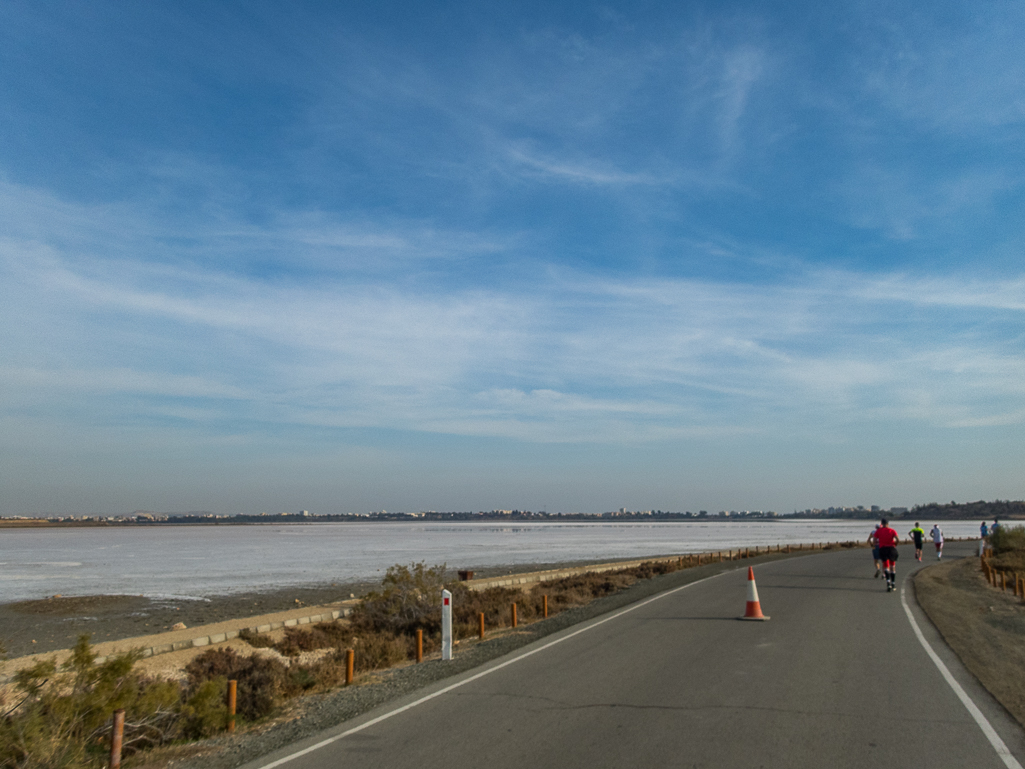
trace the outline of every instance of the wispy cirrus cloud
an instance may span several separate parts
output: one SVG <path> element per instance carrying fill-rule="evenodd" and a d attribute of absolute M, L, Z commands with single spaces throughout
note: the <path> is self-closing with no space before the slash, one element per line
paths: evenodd
<path fill-rule="evenodd" d="M 888 12 L 873 21 L 879 34 L 863 52 L 861 71 L 865 88 L 880 98 L 888 108 L 931 130 L 947 131 L 961 135 L 967 132 L 988 134 L 994 127 L 1006 127 L 1025 122 L 1025 100 L 1022 96 L 1021 84 L 1025 71 L 1025 48 L 1020 31 L 1025 18 L 1019 6 L 1007 5 L 948 9 L 918 14 L 912 19 Z"/>
<path fill-rule="evenodd" d="M 803 431 L 812 423 L 841 425 L 856 419 L 918 420 L 950 427 L 1013 421 L 1025 389 L 1025 368 L 1015 350 L 1018 338 L 992 315 L 1025 310 L 1025 279 L 981 280 L 808 270 L 790 285 L 606 276 L 553 267 L 539 280 L 484 288 L 375 279 L 249 276 L 212 267 L 112 260 L 8 239 L 0 261 L 9 289 L 5 323 L 12 333 L 3 370 L 8 409 L 55 400 L 82 405 L 91 397 L 136 397 L 129 410 L 138 418 L 157 419 L 169 413 L 201 423 L 216 413 L 222 420 L 435 432 L 549 442 L 638 441 L 775 429 L 782 423 Z M 901 326 L 880 322 L 881 312 L 902 314 Z M 334 225 L 308 239 L 331 241 Z"/>

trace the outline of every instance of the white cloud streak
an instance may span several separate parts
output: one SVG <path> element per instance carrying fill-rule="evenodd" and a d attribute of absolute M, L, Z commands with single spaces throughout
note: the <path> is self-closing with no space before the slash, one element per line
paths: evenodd
<path fill-rule="evenodd" d="M 4 410 L 73 420 L 99 398 L 109 419 L 157 421 L 166 418 L 259 430 L 258 424 L 374 428 L 513 438 L 546 442 L 631 442 L 791 429 L 799 432 L 861 420 L 916 421 L 951 427 L 1020 424 L 1025 375 L 1018 332 L 1025 303 L 1025 279 L 985 280 L 807 271 L 797 284 L 779 286 L 672 279 L 617 279 L 554 269 L 534 284 L 480 289 L 374 279 L 250 277 L 213 268 L 103 259 L 94 254 L 9 239 L 0 245 L 6 337 L 1 372 Z M 335 242 L 338 230 L 349 233 L 344 247 L 369 248 L 404 237 L 375 231 L 364 243 L 350 224 L 326 223 L 322 232 L 308 224 L 303 231 L 308 242 Z M 295 228 L 286 227 L 270 239 L 287 239 Z M 901 321 L 881 323 L 887 313 Z"/>

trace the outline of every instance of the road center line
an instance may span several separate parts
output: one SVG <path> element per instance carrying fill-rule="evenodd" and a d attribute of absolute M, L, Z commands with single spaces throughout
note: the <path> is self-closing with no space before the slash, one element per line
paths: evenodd
<path fill-rule="evenodd" d="M 513 664 L 634 611 L 649 604 L 706 581 L 737 571 L 739 569 L 730 569 L 655 595 L 574 631 L 487 669 L 408 704 L 385 713 L 362 724 L 289 755 L 264 765 L 259 769 L 273 769 L 284 764 L 393 717 Z M 1016 769 L 1023 769 L 1015 763 Z"/>
<path fill-rule="evenodd" d="M 956 680 L 943 662 L 935 652 L 925 638 L 911 611 L 906 599 L 906 581 L 901 586 L 901 602 L 907 617 L 917 638 L 948 684 L 972 716 L 1008 769 L 1023 769 L 1021 764 L 1017 761 L 1006 745 L 981 711 Z"/>

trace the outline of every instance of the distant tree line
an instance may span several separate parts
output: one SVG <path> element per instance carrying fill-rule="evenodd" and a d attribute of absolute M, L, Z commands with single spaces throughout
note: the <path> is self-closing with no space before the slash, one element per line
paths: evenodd
<path fill-rule="evenodd" d="M 1025 501 L 998 500 L 988 501 L 981 501 L 961 503 L 953 501 L 947 504 L 933 502 L 915 506 L 902 518 L 972 519 L 1025 518 Z"/>

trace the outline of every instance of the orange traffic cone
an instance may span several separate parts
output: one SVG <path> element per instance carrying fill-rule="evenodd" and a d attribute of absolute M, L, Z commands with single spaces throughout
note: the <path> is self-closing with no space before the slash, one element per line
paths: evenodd
<path fill-rule="evenodd" d="M 762 613 L 758 594 L 752 567 L 748 567 L 748 594 L 745 615 L 739 619 L 746 620 L 758 620 L 763 621 L 771 619 Z"/>

